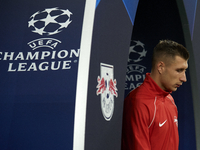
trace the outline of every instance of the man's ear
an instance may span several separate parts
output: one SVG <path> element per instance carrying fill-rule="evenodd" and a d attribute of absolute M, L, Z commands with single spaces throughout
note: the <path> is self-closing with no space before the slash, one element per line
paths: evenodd
<path fill-rule="evenodd" d="M 161 74 L 162 74 L 164 70 L 165 65 L 164 62 L 160 61 L 157 65 L 157 69 L 160 75 Z"/>

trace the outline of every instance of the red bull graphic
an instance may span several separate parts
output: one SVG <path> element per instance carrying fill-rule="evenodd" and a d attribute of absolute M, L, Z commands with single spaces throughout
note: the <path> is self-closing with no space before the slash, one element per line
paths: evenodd
<path fill-rule="evenodd" d="M 101 77 L 99 76 L 97 77 L 97 81 L 98 83 L 97 88 L 98 88 L 96 92 L 97 95 L 101 94 L 101 106 L 103 115 L 106 120 L 109 121 L 112 117 L 114 109 L 114 96 L 118 97 L 117 89 L 116 85 L 117 83 L 116 79 L 113 79 L 113 67 L 114 66 L 102 63 L 101 64 Z"/>
<path fill-rule="evenodd" d="M 104 78 L 100 78 L 100 77 L 99 75 L 97 81 L 98 79 L 98 85 L 97 86 L 98 90 L 97 91 L 97 95 L 105 93 L 103 92 L 106 91 L 107 84 L 106 86 L 107 83 L 106 83 Z M 110 78 L 109 85 L 109 89 L 110 93 L 116 96 L 117 98 L 118 95 L 116 91 L 117 90 L 116 85 L 117 84 L 115 79 L 114 81 L 111 79 Z"/>

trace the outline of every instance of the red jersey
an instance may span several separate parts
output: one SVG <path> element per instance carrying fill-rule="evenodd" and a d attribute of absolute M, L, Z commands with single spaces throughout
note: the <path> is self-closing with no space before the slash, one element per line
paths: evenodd
<path fill-rule="evenodd" d="M 172 97 L 169 92 L 162 90 L 154 81 L 148 72 L 144 81 L 142 85 L 129 93 L 124 102 L 123 124 L 122 135 L 122 150 L 178 150 L 179 141 L 178 128 L 178 119 L 177 121 L 178 115 L 177 108 Z"/>

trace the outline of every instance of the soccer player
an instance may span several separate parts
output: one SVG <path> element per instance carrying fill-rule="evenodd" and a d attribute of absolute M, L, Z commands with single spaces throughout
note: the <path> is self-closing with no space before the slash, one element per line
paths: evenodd
<path fill-rule="evenodd" d="M 124 104 L 123 122 L 122 135 L 122 150 L 178 150 L 179 145 L 178 124 L 178 115 L 177 108 L 174 102 L 174 100 L 170 93 L 176 91 L 183 83 L 187 81 L 185 72 L 188 67 L 189 54 L 185 47 L 178 43 L 170 40 L 161 40 L 154 49 L 152 61 L 152 66 L 151 73 L 147 73 L 144 81 L 142 85 L 135 89 L 131 91 L 125 99 Z"/>

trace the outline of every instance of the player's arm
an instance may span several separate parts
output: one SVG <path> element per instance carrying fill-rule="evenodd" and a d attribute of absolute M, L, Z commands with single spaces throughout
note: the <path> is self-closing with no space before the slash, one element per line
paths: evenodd
<path fill-rule="evenodd" d="M 148 109 L 144 104 L 140 103 L 130 100 L 125 100 L 124 105 L 123 121 L 122 138 L 122 150 L 150 150 L 151 148 L 149 137 L 149 127 L 148 129 L 149 123 L 149 113 Z"/>

